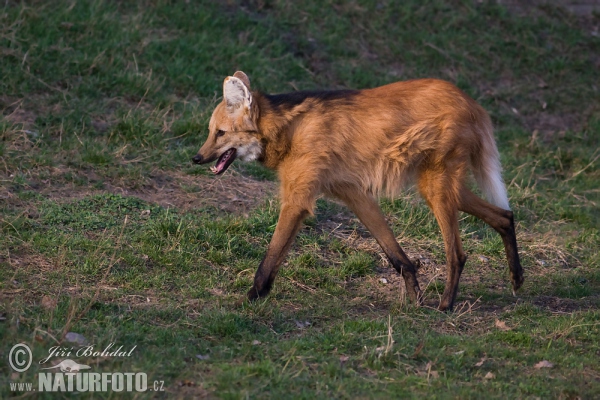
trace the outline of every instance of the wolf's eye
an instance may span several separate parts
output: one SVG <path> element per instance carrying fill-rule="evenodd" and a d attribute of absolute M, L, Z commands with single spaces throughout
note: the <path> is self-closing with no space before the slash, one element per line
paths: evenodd
<path fill-rule="evenodd" d="M 220 137 L 224 135 L 226 133 L 222 130 L 218 130 L 216 134 L 216 137 Z"/>

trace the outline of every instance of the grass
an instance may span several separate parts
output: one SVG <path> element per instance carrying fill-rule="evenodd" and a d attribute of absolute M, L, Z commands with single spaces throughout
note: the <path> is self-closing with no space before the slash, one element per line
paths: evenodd
<path fill-rule="evenodd" d="M 64 345 L 66 332 L 78 332 L 98 349 L 112 343 L 136 350 L 129 358 L 80 357 L 75 361 L 92 366 L 93 372 L 146 371 L 150 382 L 163 381 L 166 392 L 145 393 L 148 397 L 291 398 L 594 398 L 600 395 L 599 343 L 600 239 L 598 205 L 600 108 L 597 17 L 577 18 L 556 7 L 545 7 L 523 17 L 491 2 L 451 1 L 407 1 L 295 2 L 229 0 L 220 2 L 7 2 L 0 12 L 0 110 L 0 339 L 0 355 L 4 360 L 15 342 L 29 343 L 36 361 L 46 357 L 51 346 Z M 278 220 L 275 175 L 256 164 L 236 163 L 222 179 L 189 162 L 205 138 L 208 118 L 220 95 L 222 79 L 239 68 L 248 73 L 255 87 L 271 92 L 319 88 L 364 88 L 410 78 L 436 77 L 452 81 L 480 102 L 492 115 L 516 219 L 526 281 L 517 298 L 511 297 L 501 239 L 480 221 L 463 215 L 461 233 L 469 258 L 461 284 L 456 311 L 445 314 L 434 310 L 444 286 L 444 252 L 439 230 L 425 204 L 412 194 L 381 202 L 387 218 L 410 257 L 420 260 L 419 278 L 427 294 L 426 307 L 414 308 L 405 302 L 402 279 L 390 268 L 373 239 L 343 206 L 319 199 L 316 217 L 307 220 L 282 270 L 271 297 L 251 305 L 235 305 L 249 286 Z M 19 396 L 7 382 L 37 382 L 38 366 L 20 375 L 1 363 L 0 397 Z M 535 368 L 543 359 L 552 363 L 553 368 Z M 93 394 L 110 398 L 111 392 Z"/>

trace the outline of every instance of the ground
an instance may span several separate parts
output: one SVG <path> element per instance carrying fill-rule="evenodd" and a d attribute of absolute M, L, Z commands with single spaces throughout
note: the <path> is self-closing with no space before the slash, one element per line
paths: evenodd
<path fill-rule="evenodd" d="M 28 343 L 36 362 L 46 357 L 51 346 L 107 345 L 113 343 L 136 349 L 131 357 L 80 357 L 74 360 L 96 372 L 146 372 L 150 380 L 164 382 L 165 392 L 128 393 L 129 397 L 222 398 L 379 398 L 402 397 L 455 398 L 595 398 L 600 396 L 599 236 L 600 39 L 593 1 L 537 2 L 504 1 L 304 2 L 226 0 L 219 2 L 149 2 L 125 4 L 110 2 L 7 2 L 0 13 L 0 111 L 0 357 L 6 360 L 14 343 Z M 400 198 L 380 201 L 387 219 L 407 254 L 419 264 L 418 278 L 425 291 L 425 306 L 415 307 L 405 299 L 403 282 L 367 231 L 341 203 L 320 198 L 315 217 L 307 219 L 269 297 L 254 304 L 236 304 L 248 288 L 276 225 L 279 206 L 276 175 L 257 164 L 236 163 L 219 178 L 190 161 L 206 137 L 208 117 L 219 99 L 223 77 L 244 69 L 255 87 L 272 93 L 306 89 L 372 87 L 403 79 L 434 77 L 452 81 L 483 105 L 492 115 L 517 229 L 526 282 L 516 296 L 512 296 L 502 242 L 492 230 L 474 218 L 461 214 L 461 234 L 468 257 L 454 312 L 436 311 L 444 285 L 444 251 L 439 230 L 425 204 L 410 188 Z M 0 362 L 0 396 L 56 396 L 13 390 L 9 383 L 38 382 L 39 364 L 20 374 Z M 51 366 L 68 357 L 55 357 Z M 107 391 L 93 397 L 112 397 Z"/>

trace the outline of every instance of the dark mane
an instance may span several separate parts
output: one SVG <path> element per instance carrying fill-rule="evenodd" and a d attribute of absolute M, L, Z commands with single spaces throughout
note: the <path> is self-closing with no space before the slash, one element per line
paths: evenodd
<path fill-rule="evenodd" d="M 350 100 L 360 92 L 356 90 L 331 90 L 329 91 L 302 91 L 279 94 L 271 95 L 264 95 L 264 96 L 274 108 L 291 108 L 300 104 L 309 99 L 313 99 L 319 101 Z"/>

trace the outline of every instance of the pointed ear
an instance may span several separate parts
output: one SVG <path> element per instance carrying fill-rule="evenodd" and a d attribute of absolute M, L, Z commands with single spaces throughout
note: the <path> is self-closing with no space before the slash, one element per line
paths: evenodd
<path fill-rule="evenodd" d="M 241 80 L 246 86 L 250 91 L 250 89 L 251 87 L 249 77 L 242 71 L 236 71 L 233 76 Z"/>
<path fill-rule="evenodd" d="M 223 86 L 223 93 L 227 108 L 228 113 L 237 115 L 239 111 L 249 110 L 252 102 L 252 95 L 247 85 L 240 78 L 233 76 L 225 78 Z"/>

